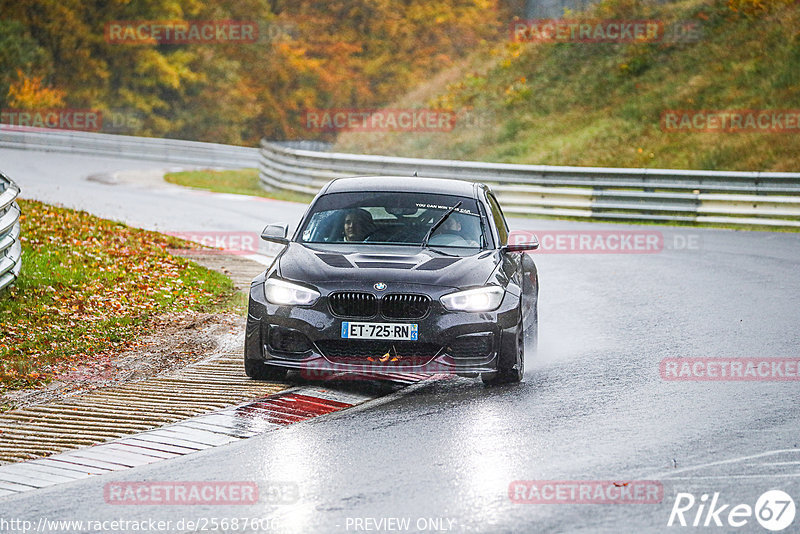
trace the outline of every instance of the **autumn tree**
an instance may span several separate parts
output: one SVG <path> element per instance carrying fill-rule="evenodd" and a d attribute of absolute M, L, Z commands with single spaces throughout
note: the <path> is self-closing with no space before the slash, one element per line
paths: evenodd
<path fill-rule="evenodd" d="M 318 135 L 301 128 L 301 119 L 305 109 L 335 107 L 377 107 L 389 103 L 418 83 L 469 54 L 484 39 L 503 38 L 509 14 L 501 0 L 287 0 L 242 0 L 235 2 L 216 0 L 25 0 L 0 0 L 0 43 L 5 43 L 0 52 L 0 98 L 7 98 L 11 84 L 39 81 L 39 88 L 63 92 L 64 106 L 127 111 L 143 117 L 140 135 L 161 136 L 255 145 L 262 136 L 274 139 L 308 138 Z M 111 21 L 162 21 L 167 20 L 231 20 L 254 21 L 261 30 L 257 43 L 151 44 L 116 44 L 105 39 L 105 26 Z"/>

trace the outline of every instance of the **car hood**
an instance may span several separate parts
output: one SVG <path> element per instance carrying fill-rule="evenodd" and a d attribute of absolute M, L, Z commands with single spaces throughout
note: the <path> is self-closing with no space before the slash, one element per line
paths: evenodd
<path fill-rule="evenodd" d="M 370 246 L 367 251 L 364 246 L 334 247 L 330 245 L 310 246 L 291 242 L 279 256 L 277 264 L 279 275 L 284 278 L 302 282 L 315 283 L 357 281 L 391 282 L 443 286 L 455 288 L 482 285 L 488 280 L 500 261 L 500 251 L 480 251 L 471 255 L 451 255 L 456 249 L 448 250 L 446 255 L 436 249 L 421 249 L 417 247 L 388 247 Z"/>

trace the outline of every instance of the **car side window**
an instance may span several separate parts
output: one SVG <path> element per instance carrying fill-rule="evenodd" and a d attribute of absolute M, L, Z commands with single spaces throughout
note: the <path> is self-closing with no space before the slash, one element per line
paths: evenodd
<path fill-rule="evenodd" d="M 509 234 L 508 227 L 501 209 L 498 202 L 493 194 L 489 193 L 487 196 L 491 209 L 492 216 L 499 235 L 500 242 L 500 246 L 505 246 L 508 242 L 508 236 Z"/>

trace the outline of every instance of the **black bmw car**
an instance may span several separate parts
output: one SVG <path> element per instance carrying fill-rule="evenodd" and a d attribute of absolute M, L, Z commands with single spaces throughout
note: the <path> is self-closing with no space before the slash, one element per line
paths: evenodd
<path fill-rule="evenodd" d="M 268 270 L 254 280 L 250 291 L 245 350 L 246 375 L 256 379 L 283 379 L 289 369 L 397 373 L 450 373 L 466 376 L 481 376 L 486 384 L 517 382 L 523 378 L 525 350 L 536 347 L 538 327 L 537 301 L 538 279 L 535 263 L 525 251 L 539 247 L 537 241 L 508 245 L 509 230 L 498 202 L 486 184 L 416 177 L 359 177 L 336 179 L 325 186 L 310 205 L 291 240 L 287 236 L 287 225 L 267 225 L 261 238 L 286 245 Z"/>

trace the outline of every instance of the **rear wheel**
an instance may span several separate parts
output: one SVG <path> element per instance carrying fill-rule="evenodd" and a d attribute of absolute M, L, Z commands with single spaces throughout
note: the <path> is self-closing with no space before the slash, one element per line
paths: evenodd
<path fill-rule="evenodd" d="M 521 318 L 516 330 L 515 342 L 510 348 L 502 347 L 498 360 L 498 371 L 491 373 L 483 373 L 481 377 L 484 384 L 491 386 L 502 384 L 517 383 L 522 380 L 524 373 L 524 364 L 525 342 L 526 333 L 523 327 Z"/>
<path fill-rule="evenodd" d="M 267 364 L 263 361 L 245 358 L 245 372 L 248 377 L 258 380 L 269 380 L 276 381 L 285 379 L 288 373 L 288 369 Z"/>

